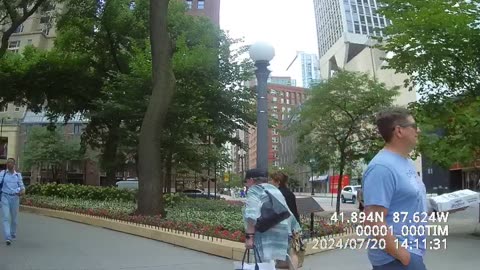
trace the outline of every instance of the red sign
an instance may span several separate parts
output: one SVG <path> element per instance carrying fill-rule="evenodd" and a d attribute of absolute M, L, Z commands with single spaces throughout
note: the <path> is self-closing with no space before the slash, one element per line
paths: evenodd
<path fill-rule="evenodd" d="M 339 180 L 339 175 L 329 176 L 330 193 L 332 193 L 336 194 Z M 350 184 L 349 183 L 350 179 L 349 180 L 349 175 L 344 175 L 343 178 L 341 185 L 341 189 L 342 188 Z"/>

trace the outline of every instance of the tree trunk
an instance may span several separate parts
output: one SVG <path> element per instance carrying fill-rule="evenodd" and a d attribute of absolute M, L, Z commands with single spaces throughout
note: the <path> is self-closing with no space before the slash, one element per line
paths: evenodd
<path fill-rule="evenodd" d="M 344 155 L 341 154 L 339 168 L 339 179 L 337 185 L 337 196 L 336 209 L 336 213 L 339 214 L 340 214 L 340 200 L 342 185 L 343 175 L 345 167 L 345 159 Z"/>
<path fill-rule="evenodd" d="M 168 22 L 167 20 L 169 0 L 150 0 L 150 37 L 152 57 L 152 76 L 153 84 L 152 93 L 148 107 L 143 120 L 139 140 L 139 161 L 138 165 L 139 175 L 139 190 L 138 211 L 140 214 L 149 215 L 165 214 L 162 195 L 163 187 L 163 178 L 161 138 L 161 131 L 164 126 L 167 112 L 173 96 L 175 87 L 175 79 L 172 68 L 172 45 L 168 30 Z"/>
<path fill-rule="evenodd" d="M 171 192 L 172 182 L 172 178 L 173 160 L 173 155 L 169 152 L 167 155 L 165 162 L 166 169 L 165 178 L 165 192 L 166 194 L 170 194 Z"/>
<path fill-rule="evenodd" d="M 117 168 L 117 154 L 119 143 L 119 139 L 120 139 L 118 135 L 119 133 L 117 128 L 120 123 L 118 121 L 118 125 L 115 127 L 109 127 L 109 129 L 102 155 L 103 163 L 104 168 L 106 172 L 106 186 L 113 186 L 115 183 Z"/>

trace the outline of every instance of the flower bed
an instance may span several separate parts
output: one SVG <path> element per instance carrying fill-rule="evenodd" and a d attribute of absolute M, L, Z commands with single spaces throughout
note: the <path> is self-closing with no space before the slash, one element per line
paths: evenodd
<path fill-rule="evenodd" d="M 133 202 L 115 201 L 104 201 L 51 197 L 32 195 L 27 195 L 21 198 L 23 205 L 85 214 L 136 223 L 143 224 L 207 236 L 242 242 L 245 240 L 243 219 L 241 210 L 242 206 L 238 202 L 234 203 L 221 200 L 193 199 L 182 199 L 182 201 L 171 205 L 166 209 L 167 213 L 167 217 L 163 218 L 159 216 L 143 216 L 134 214 L 136 206 Z M 317 237 L 331 234 L 344 232 L 344 228 L 342 224 L 330 224 L 322 220 L 316 220 L 315 225 L 314 236 Z M 307 224 L 310 224 L 308 220 L 302 221 L 304 230 L 309 231 Z"/>
<path fill-rule="evenodd" d="M 163 218 L 160 216 L 143 216 L 133 214 L 136 208 L 134 203 L 116 201 L 112 202 L 49 197 L 33 195 L 26 195 L 22 200 L 21 205 L 38 207 L 56 210 L 73 212 L 95 216 L 160 227 L 168 229 L 181 231 L 236 241 L 244 242 L 243 224 L 241 221 L 241 213 L 229 212 L 225 209 L 234 209 L 239 207 L 225 204 L 223 210 L 209 211 L 202 211 L 198 209 L 209 200 L 194 199 L 196 200 L 187 200 L 182 206 L 167 208 L 168 218 Z"/>

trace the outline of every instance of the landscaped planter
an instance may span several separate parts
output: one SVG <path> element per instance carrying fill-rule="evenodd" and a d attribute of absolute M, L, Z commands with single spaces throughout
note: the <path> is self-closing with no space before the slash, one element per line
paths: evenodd
<path fill-rule="evenodd" d="M 241 260 L 243 256 L 245 248 L 243 243 L 235 241 L 226 240 L 219 238 L 185 232 L 172 229 L 140 224 L 129 221 L 117 220 L 105 217 L 94 216 L 90 214 L 96 212 L 88 212 L 84 214 L 60 210 L 56 210 L 30 206 L 22 205 L 20 211 L 31 213 L 77 222 L 113 230 L 134 235 L 164 242 L 213 255 L 235 260 Z M 342 239 L 352 238 L 349 234 L 345 234 L 311 239 L 307 244 L 306 256 L 330 250 L 331 248 L 318 245 L 318 241 L 324 241 L 321 239 L 333 239 L 338 242 Z"/>

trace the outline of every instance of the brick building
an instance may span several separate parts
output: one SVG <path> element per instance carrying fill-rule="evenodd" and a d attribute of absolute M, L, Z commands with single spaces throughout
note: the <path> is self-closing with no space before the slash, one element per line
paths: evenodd
<path fill-rule="evenodd" d="M 269 151 L 268 156 L 269 162 L 269 166 L 273 166 L 280 167 L 280 142 L 281 140 L 280 131 L 283 125 L 283 121 L 287 120 L 296 108 L 306 100 L 305 88 L 275 84 L 267 84 L 268 97 L 269 119 L 269 125 L 272 126 L 272 122 L 276 123 L 274 127 L 269 128 L 268 133 Z M 252 127 L 249 131 L 249 135 L 248 168 L 251 169 L 256 168 L 256 160 L 257 148 L 256 141 L 257 137 L 256 132 L 256 128 Z"/>

